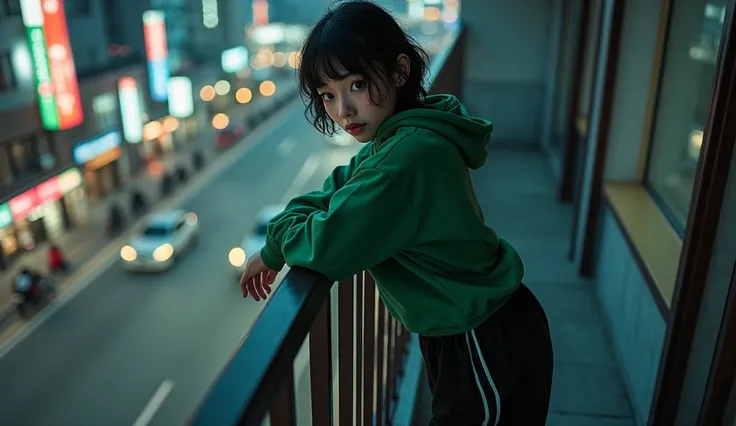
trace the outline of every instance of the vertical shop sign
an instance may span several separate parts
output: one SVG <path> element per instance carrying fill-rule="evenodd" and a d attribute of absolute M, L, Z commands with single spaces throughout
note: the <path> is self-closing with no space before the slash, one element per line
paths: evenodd
<path fill-rule="evenodd" d="M 165 16 L 163 11 L 155 10 L 149 10 L 143 13 L 144 35 L 146 52 L 148 67 L 151 98 L 157 102 L 165 102 L 167 99 L 167 84 L 170 74 L 168 55 L 165 20 Z"/>
<path fill-rule="evenodd" d="M 45 129 L 55 131 L 73 128 L 83 122 L 83 112 L 72 51 L 70 44 L 63 4 L 63 0 L 21 0 L 21 10 L 33 62 L 38 102 L 42 123 Z"/>
<path fill-rule="evenodd" d="M 136 80 L 131 77 L 124 77 L 119 80 L 118 85 L 119 98 L 123 133 L 125 140 L 129 143 L 141 143 L 143 135 L 143 126 L 140 96 Z"/>

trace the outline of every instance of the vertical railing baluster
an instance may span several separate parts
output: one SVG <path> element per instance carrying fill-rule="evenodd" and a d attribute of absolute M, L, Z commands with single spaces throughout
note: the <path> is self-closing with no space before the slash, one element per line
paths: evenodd
<path fill-rule="evenodd" d="M 385 317 L 386 311 L 382 300 L 379 297 L 378 302 L 376 318 L 376 354 L 376 358 L 376 417 L 375 422 L 376 426 L 383 426 L 385 405 L 384 401 L 385 393 L 385 387 L 384 383 L 386 355 L 385 339 L 384 338 L 386 331 Z"/>
<path fill-rule="evenodd" d="M 363 378 L 363 426 L 374 426 L 374 375 L 376 370 L 375 353 L 375 308 L 376 290 L 374 281 L 371 275 L 366 271 L 364 275 L 364 337 Z"/>
<path fill-rule="evenodd" d="M 354 366 L 355 382 L 355 417 L 354 424 L 358 426 L 362 424 L 363 390 L 363 345 L 364 325 L 363 318 L 364 296 L 364 276 L 365 272 L 361 272 L 355 276 L 355 331 L 354 346 L 355 362 Z"/>
<path fill-rule="evenodd" d="M 339 387 L 338 394 L 339 426 L 352 426 L 354 417 L 354 355 L 353 350 L 354 308 L 354 277 L 349 278 L 339 282 L 338 287 L 338 375 Z"/>
<path fill-rule="evenodd" d="M 330 425 L 332 421 L 333 390 L 331 322 L 330 307 L 330 294 L 327 298 L 310 330 L 309 337 L 310 369 L 312 418 L 312 425 Z"/>
<path fill-rule="evenodd" d="M 270 412 L 270 426 L 296 426 L 296 420 L 295 395 L 295 389 L 293 368 L 291 374 L 287 374 L 287 378 L 273 403 Z"/>
<path fill-rule="evenodd" d="M 389 316 L 387 328 L 388 333 L 387 334 L 387 375 L 385 397 L 385 410 L 384 425 L 391 425 L 393 407 L 394 385 L 393 387 L 396 370 L 395 347 L 396 341 L 395 337 L 396 331 L 396 323 L 393 317 Z"/>
<path fill-rule="evenodd" d="M 404 367 L 405 343 L 405 339 L 406 333 L 401 324 L 397 324 L 396 331 L 396 349 L 395 357 L 397 365 L 396 374 L 394 385 L 395 389 L 398 385 L 398 378 L 402 377 L 404 372 Z"/>

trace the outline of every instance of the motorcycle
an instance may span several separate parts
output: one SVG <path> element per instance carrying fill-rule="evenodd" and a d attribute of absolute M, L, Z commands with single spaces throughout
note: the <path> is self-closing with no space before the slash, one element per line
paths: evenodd
<path fill-rule="evenodd" d="M 28 320 L 35 314 L 48 304 L 55 297 L 57 293 L 56 285 L 53 278 L 45 277 L 40 280 L 39 284 L 32 288 L 29 296 L 18 293 L 14 293 L 13 299 L 18 315 L 23 319 Z"/>

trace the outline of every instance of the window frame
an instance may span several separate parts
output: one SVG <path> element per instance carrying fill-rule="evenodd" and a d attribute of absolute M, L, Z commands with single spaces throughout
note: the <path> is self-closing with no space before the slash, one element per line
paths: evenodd
<path fill-rule="evenodd" d="M 656 144 L 655 137 L 660 106 L 662 98 L 664 75 L 668 65 L 666 61 L 671 42 L 670 36 L 673 29 L 673 16 L 676 2 L 685 0 L 670 0 L 671 4 L 667 11 L 667 22 L 663 39 L 660 58 L 661 64 L 656 82 L 656 93 L 652 108 L 651 122 L 649 126 L 649 133 L 646 137 L 647 149 L 641 180 L 641 184 L 661 211 L 681 240 L 684 239 L 685 232 L 689 215 L 692 208 L 692 188 L 685 221 L 681 222 L 673 208 L 668 204 L 652 182 L 651 175 L 652 162 Z M 706 122 L 711 113 L 716 89 L 715 84 L 716 76 L 714 76 L 709 94 L 710 105 L 706 118 Z M 722 46 L 719 40 L 718 56 L 720 56 Z M 730 0 L 726 0 L 727 6 Z M 697 162 L 700 163 L 700 155 Z"/>

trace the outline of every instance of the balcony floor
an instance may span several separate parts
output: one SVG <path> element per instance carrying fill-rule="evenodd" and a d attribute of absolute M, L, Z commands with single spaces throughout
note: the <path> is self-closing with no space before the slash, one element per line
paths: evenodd
<path fill-rule="evenodd" d="M 632 411 L 621 376 L 609 335 L 604 323 L 593 285 L 579 277 L 568 256 L 573 217 L 573 206 L 560 204 L 556 198 L 556 180 L 552 174 L 546 154 L 538 150 L 491 148 L 488 166 L 474 173 L 474 181 L 487 221 L 500 235 L 514 244 L 524 259 L 526 272 L 525 282 L 539 298 L 548 315 L 555 353 L 555 371 L 548 426 L 635 426 Z M 430 417 L 430 398 L 426 378 L 421 378 L 412 423 L 417 426 L 427 425 Z"/>

